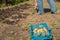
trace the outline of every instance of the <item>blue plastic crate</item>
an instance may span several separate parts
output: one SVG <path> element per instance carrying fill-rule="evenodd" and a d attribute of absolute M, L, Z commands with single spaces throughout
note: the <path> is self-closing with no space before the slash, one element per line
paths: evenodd
<path fill-rule="evenodd" d="M 30 30 L 31 40 L 52 40 L 53 36 L 52 35 L 52 31 L 48 26 L 45 21 L 43 24 L 36 24 L 38 25 L 34 24 L 35 25 L 31 24 L 30 26 Z"/>

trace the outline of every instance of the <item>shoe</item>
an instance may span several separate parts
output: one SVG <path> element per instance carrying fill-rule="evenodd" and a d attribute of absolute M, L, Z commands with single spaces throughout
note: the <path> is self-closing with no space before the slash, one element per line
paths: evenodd
<path fill-rule="evenodd" d="M 43 15 L 45 13 L 40 13 L 40 15 Z"/>
<path fill-rule="evenodd" d="M 60 10 L 55 11 L 57 12 L 50 12 L 53 14 L 60 13 Z"/>
<path fill-rule="evenodd" d="M 51 14 L 56 14 L 56 12 L 51 12 Z"/>

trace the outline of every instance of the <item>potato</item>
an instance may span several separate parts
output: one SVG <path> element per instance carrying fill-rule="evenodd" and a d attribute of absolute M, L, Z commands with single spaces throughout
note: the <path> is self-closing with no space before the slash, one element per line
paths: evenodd
<path fill-rule="evenodd" d="M 43 28 L 45 32 L 45 35 L 49 35 L 49 33 L 45 27 Z"/>
<path fill-rule="evenodd" d="M 42 29 L 43 28 L 39 29 L 39 32 L 43 33 L 45 31 Z"/>
<path fill-rule="evenodd" d="M 33 31 L 35 35 L 40 35 L 41 33 L 42 36 L 49 35 L 49 33 L 45 27 L 40 29 L 35 28 Z"/>
<path fill-rule="evenodd" d="M 36 29 L 33 30 L 34 33 L 37 33 L 38 31 L 37 27 Z"/>

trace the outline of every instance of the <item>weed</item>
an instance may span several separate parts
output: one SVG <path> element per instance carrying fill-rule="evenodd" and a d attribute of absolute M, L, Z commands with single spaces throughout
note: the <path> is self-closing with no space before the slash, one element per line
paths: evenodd
<path fill-rule="evenodd" d="M 60 22 L 60 18 L 56 19 Z"/>
<path fill-rule="evenodd" d="M 31 40 L 31 37 L 29 35 L 28 40 Z"/>
<path fill-rule="evenodd" d="M 14 40 L 14 38 L 12 37 L 6 37 L 5 40 Z"/>

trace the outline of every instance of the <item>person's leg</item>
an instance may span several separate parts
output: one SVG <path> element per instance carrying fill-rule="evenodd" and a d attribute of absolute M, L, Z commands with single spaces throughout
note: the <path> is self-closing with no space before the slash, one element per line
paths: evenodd
<path fill-rule="evenodd" d="M 38 9 L 39 9 L 38 13 L 43 14 L 44 13 L 43 4 L 43 0 L 37 0 Z"/>
<path fill-rule="evenodd" d="M 54 1 L 55 0 L 48 0 L 49 6 L 50 4 L 51 12 L 55 13 L 56 11 L 56 7 Z"/>

